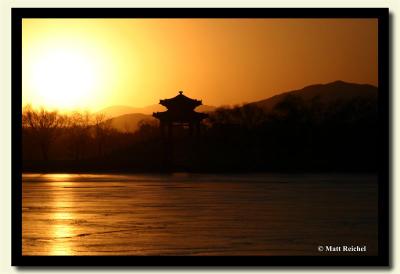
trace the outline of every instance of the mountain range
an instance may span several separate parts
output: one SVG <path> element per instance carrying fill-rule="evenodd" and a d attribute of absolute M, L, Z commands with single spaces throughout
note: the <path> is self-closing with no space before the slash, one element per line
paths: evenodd
<path fill-rule="evenodd" d="M 371 99 L 376 99 L 378 94 L 378 88 L 372 85 L 366 84 L 362 84 L 350 83 L 342 81 L 336 81 L 326 84 L 319 84 L 307 86 L 301 89 L 285 92 L 266 99 L 251 103 L 258 106 L 266 111 L 270 111 L 278 104 L 288 96 L 294 95 L 300 97 L 305 102 L 310 102 L 315 99 L 318 99 L 318 102 L 322 104 L 328 105 L 338 101 L 348 101 L 356 98 Z"/>
<path fill-rule="evenodd" d="M 322 104 L 329 105 L 335 102 L 340 101 L 345 102 L 353 99 L 360 98 L 376 100 L 378 93 L 378 88 L 372 85 L 366 84 L 362 84 L 350 83 L 342 81 L 337 81 L 325 84 L 319 84 L 307 86 L 302 89 L 284 92 L 266 99 L 249 103 L 248 104 L 258 106 L 267 112 L 271 110 L 288 96 L 294 95 L 299 97 L 305 102 L 310 102 L 315 99 L 318 99 L 318 102 Z M 110 117 L 112 127 L 118 130 L 133 132 L 137 130 L 140 121 L 144 120 L 151 121 L 155 121 L 151 114 L 154 112 L 163 111 L 167 109 L 160 105 L 153 105 L 141 108 L 137 108 L 126 106 L 111 106 L 100 111 L 100 113 L 104 113 L 106 117 Z M 203 105 L 196 108 L 196 111 L 201 112 L 212 112 L 217 108 L 213 106 Z"/>
<path fill-rule="evenodd" d="M 147 107 L 138 108 L 127 106 L 111 106 L 103 109 L 98 112 L 98 113 L 102 113 L 106 115 L 106 117 L 112 118 L 127 114 L 138 113 L 143 114 L 150 115 L 154 112 L 159 112 L 167 110 L 164 106 L 157 104 L 154 105 L 146 106 Z M 217 107 L 206 105 L 202 105 L 198 107 L 197 106 L 196 111 L 203 112 L 208 112 L 212 111 Z"/>

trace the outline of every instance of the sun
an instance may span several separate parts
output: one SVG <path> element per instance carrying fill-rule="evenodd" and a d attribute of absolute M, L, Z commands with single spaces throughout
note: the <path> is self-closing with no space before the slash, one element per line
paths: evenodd
<path fill-rule="evenodd" d="M 91 60 L 91 55 L 74 48 L 54 48 L 41 53 L 32 63 L 30 77 L 31 87 L 40 101 L 46 106 L 55 108 L 68 109 L 84 106 L 95 96 L 96 86 L 98 75 L 96 65 L 96 60 Z"/>

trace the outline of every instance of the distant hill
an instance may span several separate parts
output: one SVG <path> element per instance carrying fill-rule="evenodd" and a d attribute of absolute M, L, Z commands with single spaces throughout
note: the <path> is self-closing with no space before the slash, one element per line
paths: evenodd
<path fill-rule="evenodd" d="M 304 102 L 310 102 L 314 99 L 318 99 L 322 103 L 327 105 L 334 102 L 341 101 L 347 101 L 356 98 L 364 98 L 377 99 L 377 94 L 378 88 L 374 86 L 367 84 L 361 84 L 349 83 L 341 81 L 336 81 L 327 84 L 323 84 L 311 85 L 298 90 L 291 91 L 280 94 L 267 99 L 266 99 L 248 104 L 252 105 L 256 105 L 262 108 L 267 111 L 271 111 L 274 107 L 288 96 L 290 95 L 294 95 L 298 96 L 303 99 Z"/>
<path fill-rule="evenodd" d="M 137 108 L 126 106 L 111 106 L 98 111 L 98 113 L 104 114 L 107 118 L 111 118 L 119 116 L 130 113 L 137 113 L 139 109 Z"/>
<path fill-rule="evenodd" d="M 166 108 L 158 104 L 154 104 L 156 105 L 152 105 L 145 107 L 140 108 L 136 108 L 128 106 L 113 106 L 105 108 L 99 111 L 98 113 L 101 113 L 105 114 L 107 118 L 111 118 L 116 117 L 127 114 L 145 114 L 150 115 L 154 112 L 159 112 L 164 111 L 167 109 Z M 202 105 L 198 107 L 194 110 L 201 112 L 209 112 L 214 111 L 215 107 L 207 105 Z"/>
<path fill-rule="evenodd" d="M 208 105 L 201 105 L 195 109 L 195 111 L 202 112 L 206 113 L 214 111 L 216 108 L 216 107 Z"/>
<path fill-rule="evenodd" d="M 361 84 L 349 83 L 341 81 L 336 81 L 326 84 L 321 84 L 311 85 L 298 90 L 286 92 L 280 94 L 260 101 L 250 103 L 247 105 L 255 105 L 262 108 L 267 111 L 271 111 L 276 105 L 284 100 L 287 96 L 294 95 L 299 96 L 306 103 L 316 99 L 322 104 L 328 105 L 338 101 L 348 101 L 355 98 L 363 98 L 375 100 L 377 99 L 377 87 L 366 84 Z M 154 112 L 167 110 L 162 105 L 153 105 L 141 108 L 135 108 L 127 106 L 114 106 L 106 108 L 99 112 L 106 114 L 106 118 L 110 118 L 112 127 L 120 131 L 124 131 L 135 132 L 138 128 L 139 122 L 143 120 L 152 121 L 157 121 L 151 114 Z M 215 110 L 215 107 L 206 105 L 201 105 L 194 110 L 201 112 L 211 112 Z"/>
<path fill-rule="evenodd" d="M 116 117 L 127 114 L 152 114 L 153 112 L 166 110 L 160 105 L 154 105 L 141 108 L 137 108 L 133 107 L 120 105 L 121 106 L 111 106 L 103 109 L 98 112 L 98 113 L 102 113 L 106 115 L 106 117 L 111 118 Z"/>
<path fill-rule="evenodd" d="M 119 131 L 126 132 L 133 132 L 137 130 L 139 126 L 139 122 L 144 121 L 156 121 L 156 119 L 150 115 L 148 115 L 140 113 L 130 113 L 132 114 L 127 114 L 116 117 L 110 119 L 111 123 L 111 126 L 115 129 Z"/>

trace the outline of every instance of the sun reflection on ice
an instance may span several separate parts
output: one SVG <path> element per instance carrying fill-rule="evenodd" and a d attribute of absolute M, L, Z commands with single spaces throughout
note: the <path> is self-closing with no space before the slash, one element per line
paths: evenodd
<path fill-rule="evenodd" d="M 66 173 L 56 173 L 54 174 L 46 174 L 42 175 L 43 179 L 50 181 L 55 181 L 53 182 L 61 181 L 65 181 L 70 179 L 73 177 L 70 174 Z"/>
<path fill-rule="evenodd" d="M 54 242 L 51 246 L 50 255 L 72 255 L 73 252 L 71 246 L 70 239 L 73 235 L 71 227 L 68 225 L 61 224 L 57 224 L 52 227 L 53 231 L 52 232 L 54 238 Z"/>
<path fill-rule="evenodd" d="M 75 217 L 73 211 L 70 210 L 73 206 L 73 201 L 72 197 L 73 193 L 68 190 L 64 189 L 54 196 L 52 203 L 52 213 L 51 219 L 53 221 L 50 227 L 50 234 L 52 239 L 52 243 L 50 249 L 50 255 L 73 255 L 72 244 L 71 240 L 75 236 L 74 232 L 73 221 Z M 59 179 L 67 177 L 65 176 L 61 176 L 61 174 L 55 178 Z"/>

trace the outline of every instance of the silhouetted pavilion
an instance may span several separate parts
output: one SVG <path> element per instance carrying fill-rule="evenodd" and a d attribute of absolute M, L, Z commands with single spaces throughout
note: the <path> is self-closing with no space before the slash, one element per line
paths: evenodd
<path fill-rule="evenodd" d="M 198 134 L 200 129 L 200 124 L 202 120 L 208 117 L 207 114 L 194 111 L 194 109 L 202 104 L 201 100 L 192 99 L 184 95 L 183 96 L 183 91 L 179 91 L 179 94 L 173 98 L 160 100 L 160 104 L 166 107 L 168 111 L 161 112 L 157 112 L 153 113 L 154 117 L 160 120 L 160 127 L 163 133 L 165 133 L 165 129 L 167 129 L 169 138 L 171 135 L 172 126 L 188 126 L 191 134 L 195 128 Z"/>

